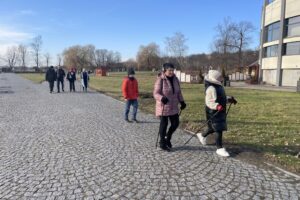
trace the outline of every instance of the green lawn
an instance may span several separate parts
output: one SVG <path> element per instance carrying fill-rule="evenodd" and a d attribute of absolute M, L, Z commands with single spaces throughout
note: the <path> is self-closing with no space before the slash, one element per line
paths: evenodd
<path fill-rule="evenodd" d="M 227 95 L 235 96 L 238 101 L 237 105 L 231 107 L 228 117 L 228 130 L 224 136 L 224 141 L 225 145 L 232 146 L 243 149 L 248 148 L 256 150 L 263 153 L 263 160 L 277 164 L 293 172 L 300 173 L 300 159 L 294 156 L 300 151 L 300 94 L 289 92 L 267 91 L 231 88 L 226 88 Z M 205 121 L 204 108 L 204 88 L 203 84 L 182 84 L 183 94 L 188 107 L 182 112 L 181 119 L 181 125 L 189 130 L 196 131 L 199 126 L 199 122 Z M 121 85 L 125 73 L 111 73 L 106 77 L 91 77 L 89 86 L 101 92 L 122 100 Z M 140 108 L 146 112 L 154 113 L 154 101 L 152 97 L 153 86 L 156 78 L 156 73 L 146 72 L 137 72 L 136 76 L 139 83 L 140 97 Z"/>
<path fill-rule="evenodd" d="M 30 80 L 36 83 L 42 83 L 45 79 L 45 74 L 43 73 L 21 73 L 20 75 L 25 78 Z"/>

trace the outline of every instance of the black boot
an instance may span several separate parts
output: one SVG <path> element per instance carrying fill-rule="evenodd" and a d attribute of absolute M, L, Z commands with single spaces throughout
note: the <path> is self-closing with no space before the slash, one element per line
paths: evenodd
<path fill-rule="evenodd" d="M 172 144 L 171 144 L 170 140 L 166 140 L 166 145 L 170 150 L 172 148 Z"/>
<path fill-rule="evenodd" d="M 171 140 L 172 134 L 168 133 L 166 137 L 166 146 L 171 149 L 172 147 Z"/>
<path fill-rule="evenodd" d="M 164 151 L 170 152 L 170 148 L 167 146 L 166 141 L 167 140 L 161 140 L 160 143 L 160 149 Z"/>

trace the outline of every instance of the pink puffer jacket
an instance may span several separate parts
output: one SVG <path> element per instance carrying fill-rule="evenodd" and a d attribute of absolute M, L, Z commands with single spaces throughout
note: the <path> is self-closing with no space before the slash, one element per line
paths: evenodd
<path fill-rule="evenodd" d="M 172 88 L 171 83 L 166 77 L 163 73 L 162 75 L 158 77 L 155 83 L 153 94 L 154 97 L 156 101 L 156 116 L 169 116 L 174 115 L 179 113 L 179 111 L 178 104 L 182 101 L 184 101 L 181 91 L 180 84 L 178 78 L 174 75 L 173 81 L 174 89 L 174 95 Z M 169 101 L 168 103 L 164 105 L 161 101 L 161 100 L 163 96 L 167 97 Z M 163 86 L 160 85 L 163 84 Z"/>

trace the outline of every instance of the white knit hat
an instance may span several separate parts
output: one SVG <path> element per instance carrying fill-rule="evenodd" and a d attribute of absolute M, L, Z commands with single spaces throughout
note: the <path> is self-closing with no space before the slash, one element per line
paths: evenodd
<path fill-rule="evenodd" d="M 211 83 L 222 85 L 222 83 L 218 80 L 222 75 L 219 71 L 215 70 L 209 70 L 208 74 L 205 76 L 205 80 Z"/>

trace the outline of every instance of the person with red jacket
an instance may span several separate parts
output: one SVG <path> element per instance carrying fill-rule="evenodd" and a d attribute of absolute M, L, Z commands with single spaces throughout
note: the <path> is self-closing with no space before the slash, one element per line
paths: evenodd
<path fill-rule="evenodd" d="M 136 116 L 137 116 L 138 102 L 138 93 L 139 95 L 138 88 L 138 83 L 135 77 L 134 78 L 135 72 L 133 68 L 129 68 L 128 71 L 128 76 L 124 78 L 122 85 L 122 90 L 123 96 L 126 102 L 125 105 L 125 110 L 124 117 L 127 122 L 132 122 L 128 120 L 128 115 L 130 111 L 130 106 L 132 105 L 133 107 L 132 120 L 137 123 L 138 122 Z"/>

